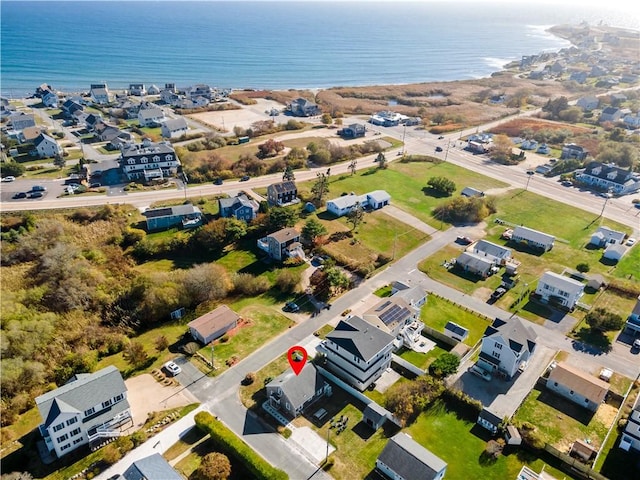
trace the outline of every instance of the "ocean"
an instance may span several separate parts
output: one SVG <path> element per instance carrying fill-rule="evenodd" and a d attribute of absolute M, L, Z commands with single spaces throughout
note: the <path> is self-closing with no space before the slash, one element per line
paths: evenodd
<path fill-rule="evenodd" d="M 129 83 L 155 84 L 161 87 L 170 81 L 180 87 L 202 82 L 222 88 L 284 89 L 293 88 L 319 88 L 461 80 L 488 76 L 512 60 L 544 51 L 554 51 L 569 46 L 568 42 L 544 31 L 552 25 L 586 21 L 639 29 L 640 19 L 634 15 L 609 9 L 579 8 L 575 6 L 501 3 L 423 2 L 275 2 L 225 1 L 192 2 L 186 1 L 2 1 L 0 5 L 1 21 L 1 45 L 0 92 L 6 96 L 17 97 L 32 93 L 42 82 L 64 91 L 87 91 L 91 83 L 107 82 L 111 89 L 126 88 Z"/>

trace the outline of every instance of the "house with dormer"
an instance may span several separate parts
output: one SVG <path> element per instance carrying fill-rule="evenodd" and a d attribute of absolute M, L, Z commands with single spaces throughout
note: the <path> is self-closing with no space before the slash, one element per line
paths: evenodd
<path fill-rule="evenodd" d="M 341 319 L 334 330 L 328 333 L 324 341 L 317 348 L 318 352 L 325 356 L 327 369 L 357 389 L 363 391 L 378 379 L 386 369 L 390 367 L 394 345 L 394 337 L 357 316 L 353 316 L 346 319 Z"/>
<path fill-rule="evenodd" d="M 582 172 L 576 173 L 576 179 L 585 184 L 604 190 L 609 190 L 616 195 L 623 195 L 637 192 L 640 188 L 640 173 L 634 172 L 630 169 L 624 169 L 619 167 L 614 164 L 606 164 L 594 161 L 589 163 Z"/>
<path fill-rule="evenodd" d="M 539 281 L 535 291 L 535 295 L 541 302 L 556 306 L 562 307 L 568 310 L 572 310 L 584 293 L 584 284 L 575 279 L 550 271 L 546 271 L 542 276 Z"/>
<path fill-rule="evenodd" d="M 501 375 L 510 380 L 517 373 L 519 368 L 527 363 L 535 351 L 537 336 L 533 330 L 519 319 L 515 318 L 508 321 L 497 319 L 486 329 L 482 339 L 481 350 L 477 363 L 479 367 L 495 375 Z"/>
<path fill-rule="evenodd" d="M 145 96 L 147 93 L 145 86 L 143 83 L 133 83 L 129 85 L 129 95 L 136 96 Z"/>
<path fill-rule="evenodd" d="M 265 387 L 269 405 L 284 414 L 290 419 L 294 419 L 301 414 L 315 402 L 324 397 L 330 397 L 332 394 L 332 387 L 320 373 L 312 362 L 307 362 L 304 366 L 300 373 L 296 375 L 292 370 L 288 370 L 284 373 L 269 382 Z"/>
<path fill-rule="evenodd" d="M 79 448 L 92 442 L 120 436 L 121 426 L 130 426 L 132 419 L 127 399 L 127 389 L 118 368 L 110 366 L 91 374 L 77 374 L 64 385 L 34 399 L 43 422 L 38 428 L 48 452 L 55 455 L 59 458 Z"/>
<path fill-rule="evenodd" d="M 176 175 L 180 162 L 174 148 L 167 142 L 154 143 L 148 139 L 144 139 L 142 143 L 130 144 L 122 145 L 120 158 L 118 160 L 120 167 L 129 180 L 149 180 L 159 178 L 171 177 Z"/>
<path fill-rule="evenodd" d="M 108 88 L 107 83 L 101 83 L 99 84 L 91 84 L 90 89 L 90 97 L 93 102 L 100 105 L 105 105 L 111 103 L 113 97 Z"/>
<path fill-rule="evenodd" d="M 140 109 L 138 113 L 138 121 L 141 127 L 156 127 L 160 126 L 166 119 L 163 109 L 155 107 Z"/>

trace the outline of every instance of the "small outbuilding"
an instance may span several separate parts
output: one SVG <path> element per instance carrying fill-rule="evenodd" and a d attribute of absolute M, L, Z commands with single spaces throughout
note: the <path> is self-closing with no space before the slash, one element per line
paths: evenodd
<path fill-rule="evenodd" d="M 379 429 L 385 422 L 387 418 L 388 411 L 379 405 L 375 402 L 372 402 L 366 406 L 363 412 L 363 422 L 374 430 Z"/>
<path fill-rule="evenodd" d="M 238 314 L 225 305 L 221 305 L 214 310 L 207 313 L 195 319 L 188 324 L 189 332 L 194 339 L 206 345 L 223 335 L 230 330 L 236 327 L 240 318 Z"/>

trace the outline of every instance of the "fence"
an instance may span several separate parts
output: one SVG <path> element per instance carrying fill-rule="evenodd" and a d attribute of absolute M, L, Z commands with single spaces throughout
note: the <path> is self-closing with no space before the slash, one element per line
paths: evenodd
<path fill-rule="evenodd" d="M 595 471 L 587 465 L 565 453 L 558 450 L 554 447 L 546 443 L 544 450 L 561 461 L 561 469 L 573 475 L 577 475 L 581 478 L 591 480 L 609 480 L 607 477 Z"/>

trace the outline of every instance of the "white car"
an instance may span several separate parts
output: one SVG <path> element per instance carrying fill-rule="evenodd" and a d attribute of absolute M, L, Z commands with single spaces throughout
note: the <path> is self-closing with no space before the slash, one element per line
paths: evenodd
<path fill-rule="evenodd" d="M 163 367 L 173 376 L 175 376 L 181 373 L 181 367 L 179 366 L 174 362 L 172 361 L 168 361 L 170 362 L 165 363 Z"/>
<path fill-rule="evenodd" d="M 625 244 L 628 246 L 632 246 L 636 243 L 636 239 L 632 238 L 628 238 Z"/>
<path fill-rule="evenodd" d="M 5 176 L 7 177 L 2 177 L 2 182 L 11 182 L 15 181 L 15 177 L 13 176 Z"/>

